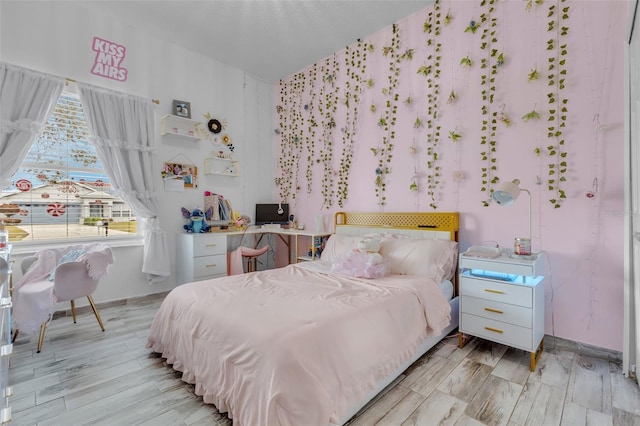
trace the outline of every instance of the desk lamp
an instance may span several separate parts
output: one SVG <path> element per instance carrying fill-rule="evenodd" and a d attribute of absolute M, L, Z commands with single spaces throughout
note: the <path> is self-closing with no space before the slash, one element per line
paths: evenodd
<path fill-rule="evenodd" d="M 517 178 L 510 182 L 501 183 L 492 193 L 492 197 L 500 206 L 509 206 L 513 204 L 521 192 L 526 192 L 528 195 L 528 212 L 529 216 L 528 229 L 528 236 L 525 242 L 523 238 L 516 238 L 516 243 L 514 247 L 514 254 L 519 255 L 531 255 L 531 195 L 530 191 L 519 186 L 520 182 Z"/>

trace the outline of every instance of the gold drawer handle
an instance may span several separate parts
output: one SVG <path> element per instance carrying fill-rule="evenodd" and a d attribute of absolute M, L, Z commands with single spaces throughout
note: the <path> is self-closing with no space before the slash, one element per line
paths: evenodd
<path fill-rule="evenodd" d="M 486 293 L 487 292 L 498 294 L 504 294 L 504 292 L 497 290 L 489 289 L 485 289 Z"/>
<path fill-rule="evenodd" d="M 214 247 L 218 244 L 207 244 L 206 247 Z"/>
<path fill-rule="evenodd" d="M 505 313 L 503 311 L 491 308 L 485 308 L 483 309 L 489 312 L 500 314 L 501 314 Z"/>
<path fill-rule="evenodd" d="M 209 264 L 205 266 L 208 268 L 211 267 L 215 267 L 218 265 L 214 264 Z"/>
<path fill-rule="evenodd" d="M 484 328 L 489 331 L 495 332 L 498 333 L 503 333 L 503 331 L 501 330 L 490 327 L 486 327 L 486 325 Z"/>

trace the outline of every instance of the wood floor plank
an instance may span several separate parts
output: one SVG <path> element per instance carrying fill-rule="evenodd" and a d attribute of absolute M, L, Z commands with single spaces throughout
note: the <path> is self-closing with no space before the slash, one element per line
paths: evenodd
<path fill-rule="evenodd" d="M 410 389 L 403 386 L 395 386 L 383 395 L 377 402 L 362 413 L 358 414 L 358 416 L 349 423 L 349 426 L 367 426 L 374 425 L 380 421 L 386 414 L 411 392 Z"/>
<path fill-rule="evenodd" d="M 491 374 L 497 377 L 517 383 L 524 386 L 530 375 L 529 366 L 530 358 L 529 354 L 524 351 L 512 348 L 508 348 L 493 370 Z"/>
<path fill-rule="evenodd" d="M 586 426 L 613 426 L 613 417 L 609 415 L 593 410 L 587 408 Z"/>
<path fill-rule="evenodd" d="M 505 353 L 509 348 L 506 346 L 493 342 L 476 338 L 475 340 L 478 340 L 477 345 L 473 351 L 467 356 L 467 359 L 493 367 L 495 367 Z"/>
<path fill-rule="evenodd" d="M 407 387 L 416 392 L 420 393 L 425 396 L 429 396 L 431 392 L 435 390 L 440 384 L 458 364 L 453 361 L 435 355 L 429 358 L 429 362 L 424 363 L 418 368 L 407 374 L 407 377 L 402 381 L 403 386 Z"/>
<path fill-rule="evenodd" d="M 485 381 L 480 384 L 475 390 L 475 395 L 467 406 L 465 413 L 473 418 L 478 420 L 484 424 L 496 426 L 501 425 L 506 425 L 523 389 L 522 385 L 512 382 L 490 374 Z"/>
<path fill-rule="evenodd" d="M 594 410 L 607 414 L 611 414 L 611 382 L 608 361 L 585 356 L 579 356 L 574 359 L 572 367 L 571 378 L 569 383 L 568 396 L 572 402 Z"/>
<path fill-rule="evenodd" d="M 460 418 L 464 415 L 467 404 L 463 401 L 451 396 L 438 391 L 434 391 L 429 398 L 424 400 L 401 426 L 420 426 L 432 424 L 441 426 L 452 425 L 456 425 Z"/>
<path fill-rule="evenodd" d="M 534 380 L 538 380 L 543 383 L 560 388 L 567 388 L 571 374 L 574 356 L 567 356 L 568 353 L 564 352 L 559 354 L 553 353 L 544 353 L 539 362 L 538 363 L 535 374 L 531 379 Z"/>
<path fill-rule="evenodd" d="M 442 392 L 453 396 L 466 402 L 470 402 L 475 395 L 475 391 L 484 381 L 493 369 L 487 365 L 468 359 L 464 359 L 441 383 L 437 388 Z"/>
<path fill-rule="evenodd" d="M 117 411 L 125 411 L 130 407 L 144 407 L 146 400 L 161 393 L 153 384 L 147 383 L 143 384 L 130 388 L 122 392 L 64 412 L 64 413 L 51 417 L 39 422 L 38 426 L 73 425 L 88 424 L 110 415 Z M 112 407 L 111 411 L 104 407 Z"/>
<path fill-rule="evenodd" d="M 612 385 L 612 406 L 616 408 L 636 415 L 640 415 L 640 387 L 631 379 L 624 376 L 618 372 L 610 373 L 610 378 Z"/>
<path fill-rule="evenodd" d="M 536 381 L 530 381 L 524 386 L 510 419 L 514 423 L 525 426 L 552 425 L 559 425 L 562 419 L 563 411 L 563 402 L 565 399 L 565 390 L 561 389 Z"/>
<path fill-rule="evenodd" d="M 426 398 L 425 396 L 413 391 L 408 391 L 410 392 L 406 395 L 377 422 L 374 424 L 377 426 L 395 426 L 400 425 L 411 416 L 411 415 L 421 404 Z"/>

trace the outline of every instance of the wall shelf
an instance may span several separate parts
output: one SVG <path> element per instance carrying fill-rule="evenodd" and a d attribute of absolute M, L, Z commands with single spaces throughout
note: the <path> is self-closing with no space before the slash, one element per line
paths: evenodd
<path fill-rule="evenodd" d="M 209 157 L 204 160 L 204 174 L 208 174 L 230 176 L 235 177 L 239 176 L 239 162 L 233 159 L 213 157 Z"/>
<path fill-rule="evenodd" d="M 184 140 L 195 141 L 199 141 L 202 139 L 198 136 L 202 133 L 202 123 L 197 121 L 173 115 L 165 115 L 161 118 L 160 125 L 160 134 L 163 136 L 170 136 Z"/>

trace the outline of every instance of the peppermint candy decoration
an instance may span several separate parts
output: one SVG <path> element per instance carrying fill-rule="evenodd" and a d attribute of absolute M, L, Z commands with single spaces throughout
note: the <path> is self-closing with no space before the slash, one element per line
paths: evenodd
<path fill-rule="evenodd" d="M 51 215 L 52 216 L 56 217 L 64 215 L 66 209 L 64 205 L 60 203 L 52 203 L 47 206 L 47 213 Z"/>

